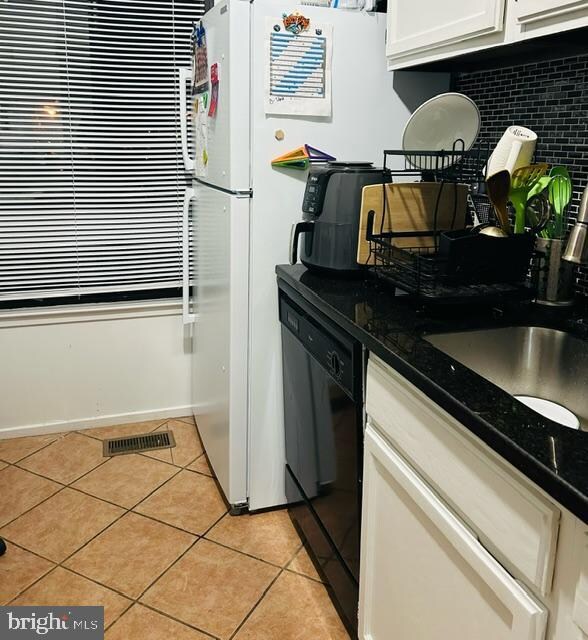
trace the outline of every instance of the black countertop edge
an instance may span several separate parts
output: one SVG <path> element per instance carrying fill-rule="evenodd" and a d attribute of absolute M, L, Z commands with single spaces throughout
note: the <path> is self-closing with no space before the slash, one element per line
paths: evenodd
<path fill-rule="evenodd" d="M 502 457 L 560 504 L 588 524 L 588 433 L 573 431 L 559 425 L 528 410 L 506 393 L 468 369 L 466 375 L 474 379 L 479 394 L 490 394 L 493 398 L 500 396 L 503 403 L 516 402 L 517 407 L 510 425 L 510 433 L 504 429 L 505 414 L 493 416 L 492 411 L 484 411 L 482 415 L 429 375 L 427 369 L 409 361 L 399 349 L 391 347 L 366 326 L 362 326 L 351 318 L 347 304 L 336 304 L 343 297 L 330 295 L 330 287 L 339 287 L 340 283 L 333 279 L 312 274 L 307 282 L 302 282 L 307 271 L 302 265 L 277 265 L 276 270 L 278 280 L 289 286 L 317 309 L 400 374 Z M 531 439 L 535 437 L 534 429 L 529 426 L 549 429 L 572 447 L 581 449 L 581 453 L 574 462 L 573 474 L 557 471 L 533 451 L 533 446 L 527 446 L 526 437 Z M 363 302 L 362 289 L 370 290 L 375 285 L 365 280 L 352 280 L 344 284 L 350 299 L 356 302 Z M 459 369 L 466 368 L 427 343 L 428 355 Z M 416 337 L 414 327 L 404 327 L 395 317 L 394 322 L 394 333 L 425 342 L 420 336 Z M 516 433 L 515 420 L 528 415 L 532 417 L 533 425 L 524 425 L 529 433 Z M 382 293 L 383 306 L 389 308 L 394 305 L 392 296 Z M 378 307 L 377 297 L 370 296 L 370 303 Z M 568 476 L 580 476 L 581 482 L 575 482 Z M 446 326 L 445 330 L 457 330 Z"/>

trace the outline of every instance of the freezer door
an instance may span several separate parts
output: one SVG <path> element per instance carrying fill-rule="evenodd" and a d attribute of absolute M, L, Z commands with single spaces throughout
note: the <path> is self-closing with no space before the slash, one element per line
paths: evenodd
<path fill-rule="evenodd" d="M 250 108 L 250 45 L 249 32 L 250 6 L 248 0 L 222 0 L 206 13 L 203 19 L 206 35 L 208 54 L 208 66 L 218 63 L 219 72 L 219 89 L 218 106 L 214 117 L 207 117 L 207 148 L 208 162 L 206 175 L 200 176 L 205 182 L 233 191 L 242 191 L 250 189 Z M 195 154 L 201 154 L 200 150 L 196 149 Z"/>
<path fill-rule="evenodd" d="M 247 406 L 248 262 L 249 199 L 237 197 L 196 183 L 194 203 L 194 268 L 193 293 L 196 316 L 193 335 L 192 364 L 192 389 L 193 411 L 204 447 L 214 471 L 229 503 L 234 505 L 247 502 Z"/>

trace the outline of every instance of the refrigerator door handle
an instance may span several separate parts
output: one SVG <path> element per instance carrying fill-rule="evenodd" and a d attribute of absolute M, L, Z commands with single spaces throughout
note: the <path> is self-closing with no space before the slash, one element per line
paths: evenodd
<path fill-rule="evenodd" d="M 190 187 L 186 189 L 184 197 L 182 221 L 182 314 L 183 324 L 186 325 L 193 323 L 196 318 L 195 314 L 190 312 L 190 275 L 189 252 L 189 218 L 190 206 L 195 196 L 195 189 Z"/>
<path fill-rule="evenodd" d="M 179 75 L 180 127 L 182 156 L 186 172 L 193 173 L 195 165 L 194 161 L 190 156 L 188 146 L 187 123 L 188 114 L 186 106 L 187 96 L 186 86 L 187 82 L 191 80 L 191 69 L 184 67 L 178 69 Z"/>
<path fill-rule="evenodd" d="M 303 233 L 312 232 L 314 223 L 312 222 L 300 222 L 292 224 L 290 239 L 290 264 L 293 265 L 297 263 L 298 257 L 298 242 L 300 234 Z"/>

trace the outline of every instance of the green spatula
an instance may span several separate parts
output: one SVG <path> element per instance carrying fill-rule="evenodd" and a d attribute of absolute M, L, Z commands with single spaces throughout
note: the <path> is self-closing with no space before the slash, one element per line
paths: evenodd
<path fill-rule="evenodd" d="M 572 183 L 567 170 L 565 167 L 554 167 L 557 171 L 552 177 L 548 187 L 549 199 L 554 211 L 554 217 L 552 235 L 553 238 L 562 238 L 564 234 L 564 219 L 563 214 L 572 197 Z"/>

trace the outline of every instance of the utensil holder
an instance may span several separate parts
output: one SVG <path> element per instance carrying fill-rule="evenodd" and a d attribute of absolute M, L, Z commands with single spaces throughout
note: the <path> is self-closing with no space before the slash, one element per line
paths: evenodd
<path fill-rule="evenodd" d="M 440 233 L 439 257 L 443 259 L 446 281 L 464 284 L 486 284 L 524 282 L 528 272 L 533 250 L 535 239 L 531 234 L 517 234 L 504 237 L 492 237 L 480 234 L 473 234 L 468 229 Z"/>
<path fill-rule="evenodd" d="M 564 239 L 554 239 L 538 238 L 535 247 L 535 256 L 536 266 L 534 270 L 536 281 L 537 296 L 535 302 L 542 305 L 553 306 L 571 306 L 573 302 L 574 268 L 572 264 L 562 259 L 564 247 Z"/>

